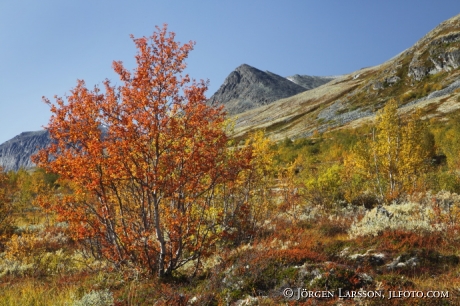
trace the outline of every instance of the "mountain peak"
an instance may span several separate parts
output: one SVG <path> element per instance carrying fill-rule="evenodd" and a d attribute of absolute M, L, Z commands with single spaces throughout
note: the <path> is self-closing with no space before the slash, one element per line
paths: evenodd
<path fill-rule="evenodd" d="M 276 74 L 269 72 L 265 72 L 246 64 L 242 64 L 229 74 L 222 85 L 216 93 L 209 99 L 209 103 L 213 105 L 224 105 L 229 114 L 237 114 L 256 107 L 268 104 L 277 100 L 295 95 L 306 90 L 306 89 Z"/>
<path fill-rule="evenodd" d="M 247 64 L 244 63 L 242 64 L 235 69 L 237 71 L 244 70 L 253 69 L 257 69 Z"/>

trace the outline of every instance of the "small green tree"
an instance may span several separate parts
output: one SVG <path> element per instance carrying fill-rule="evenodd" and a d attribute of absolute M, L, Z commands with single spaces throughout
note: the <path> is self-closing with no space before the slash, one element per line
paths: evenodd
<path fill-rule="evenodd" d="M 310 203 L 323 206 L 327 208 L 332 208 L 332 206 L 344 198 L 344 194 L 342 188 L 342 182 L 341 175 L 342 169 L 341 165 L 335 164 L 322 167 L 311 172 L 309 177 L 304 182 L 305 187 L 304 196 Z"/>

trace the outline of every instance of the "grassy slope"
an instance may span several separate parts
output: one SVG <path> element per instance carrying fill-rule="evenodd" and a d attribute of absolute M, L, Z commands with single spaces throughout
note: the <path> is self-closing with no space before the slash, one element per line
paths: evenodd
<path fill-rule="evenodd" d="M 339 109 L 331 109 L 337 115 L 345 114 L 354 111 L 368 112 L 373 113 L 385 105 L 388 100 L 394 98 L 403 106 L 426 96 L 435 91 L 446 87 L 456 80 L 460 74 L 459 70 L 447 68 L 433 75 L 429 74 L 419 80 L 409 75 L 414 68 L 421 67 L 427 70 L 435 68 L 433 59 L 437 60 L 440 55 L 460 49 L 460 39 L 455 38 L 452 42 L 442 43 L 447 37 L 456 36 L 460 31 L 460 14 L 441 24 L 410 48 L 386 62 L 380 65 L 359 70 L 332 81 L 324 85 L 289 98 L 283 99 L 266 106 L 251 110 L 233 117 L 236 122 L 235 133 L 237 137 L 243 135 L 252 130 L 265 129 L 272 140 L 281 140 L 286 137 L 293 138 L 304 137 L 312 134 L 316 130 L 323 131 L 345 125 L 356 126 L 370 120 L 372 116 L 362 115 L 367 118 L 354 119 L 350 121 L 321 120 L 318 116 L 321 111 L 327 110 L 335 103 L 340 103 Z M 425 107 L 430 116 L 438 116 L 442 117 L 445 113 L 457 111 L 456 103 L 460 94 L 456 92 L 440 98 L 425 101 L 421 104 L 412 105 L 403 111 L 407 112 L 416 107 Z M 401 79 L 395 83 L 385 82 L 393 75 Z M 378 83 L 382 86 L 376 89 Z"/>

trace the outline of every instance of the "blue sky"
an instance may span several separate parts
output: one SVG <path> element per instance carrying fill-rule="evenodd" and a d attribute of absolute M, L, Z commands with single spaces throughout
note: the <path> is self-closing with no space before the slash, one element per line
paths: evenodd
<path fill-rule="evenodd" d="M 0 4 L 0 144 L 24 131 L 38 130 L 48 123 L 50 115 L 48 106 L 41 102 L 41 97 L 63 96 L 75 86 L 77 79 L 84 79 L 89 88 L 107 78 L 117 84 L 118 80 L 111 67 L 113 60 L 122 60 L 128 68 L 134 68 L 134 57 L 136 50 L 128 34 L 138 37 L 151 35 L 157 25 L 168 23 L 168 30 L 176 32 L 176 39 L 182 42 L 196 41 L 195 49 L 189 54 L 187 72 L 195 79 L 210 79 L 209 97 L 216 91 L 230 72 L 243 63 L 284 76 L 296 74 L 319 75 L 335 75 L 349 73 L 364 67 L 380 64 L 409 47 L 441 22 L 460 13 L 460 1 L 394 0 L 380 1 L 336 0 L 260 1 L 256 0 L 146 1 L 135 0 L 125 1 L 2 0 Z"/>

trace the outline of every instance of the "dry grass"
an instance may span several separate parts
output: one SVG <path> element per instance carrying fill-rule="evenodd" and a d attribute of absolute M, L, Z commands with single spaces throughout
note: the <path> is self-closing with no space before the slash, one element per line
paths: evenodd
<path fill-rule="evenodd" d="M 77 289 L 77 286 L 73 286 L 60 283 L 49 283 L 44 280 L 40 281 L 32 278 L 22 278 L 20 282 L 16 281 L 8 282 L 3 281 L 0 287 L 0 306 L 24 306 L 67 305 L 72 301 L 72 297 L 75 293 Z"/>

